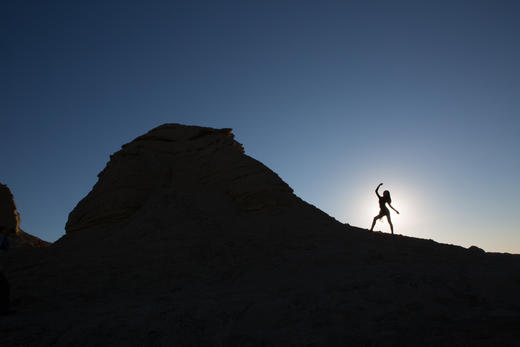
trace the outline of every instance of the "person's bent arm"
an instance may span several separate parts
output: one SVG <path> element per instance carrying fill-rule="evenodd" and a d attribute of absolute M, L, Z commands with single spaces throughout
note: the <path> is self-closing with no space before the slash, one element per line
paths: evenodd
<path fill-rule="evenodd" d="M 376 195 L 380 198 L 381 197 L 379 193 L 378 194 L 378 189 L 379 189 L 382 184 L 383 186 L 383 183 L 380 183 L 377 187 L 375 191 Z"/>

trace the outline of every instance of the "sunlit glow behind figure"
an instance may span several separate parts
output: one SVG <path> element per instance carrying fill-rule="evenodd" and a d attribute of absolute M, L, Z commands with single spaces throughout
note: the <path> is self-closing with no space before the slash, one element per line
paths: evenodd
<path fill-rule="evenodd" d="M 377 220 L 381 219 L 385 216 L 391 228 L 391 234 L 394 234 L 394 230 L 393 225 L 391 218 L 389 207 L 396 213 L 399 214 L 399 211 L 391 205 L 392 202 L 390 192 L 387 190 L 384 191 L 382 195 L 380 195 L 379 190 L 383 183 L 380 183 L 376 188 L 375 192 L 377 196 L 380 209 L 379 213 L 374 218 L 371 226 L 370 231 L 373 231 L 373 227 L 375 226 Z"/>
<path fill-rule="evenodd" d="M 422 211 L 419 207 L 421 205 L 416 197 L 411 192 L 411 190 L 394 184 L 391 188 L 392 199 L 395 203 L 395 207 L 401 212 L 397 214 L 392 211 L 392 222 L 394 226 L 395 233 L 409 236 L 422 237 L 428 237 L 421 230 L 420 225 Z M 369 228 L 373 218 L 379 213 L 379 209 L 377 196 L 373 193 L 373 187 L 367 186 L 364 190 L 364 197 L 359 196 L 359 207 L 354 210 L 354 215 L 350 218 L 353 220 L 353 224 L 362 228 Z M 374 231 L 390 232 L 390 227 L 385 218 L 380 218 L 374 227 Z"/>

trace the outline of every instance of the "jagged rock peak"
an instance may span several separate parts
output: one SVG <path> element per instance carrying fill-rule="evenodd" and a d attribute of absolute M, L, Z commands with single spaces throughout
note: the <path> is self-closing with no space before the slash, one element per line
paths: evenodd
<path fill-rule="evenodd" d="M 14 247 L 32 247 L 47 246 L 51 244 L 39 238 L 25 232 L 20 227 L 21 218 L 14 200 L 14 196 L 8 186 L 0 183 L 0 226 L 2 226 L 9 229 L 11 234 L 10 236 L 11 242 Z"/>
<path fill-rule="evenodd" d="M 11 192 L 8 186 L 0 183 L 0 225 L 9 229 L 13 229 L 16 231 L 20 231 L 20 216 L 15 203 L 13 194 Z"/>
<path fill-rule="evenodd" d="M 66 227 L 67 233 L 92 227 L 106 227 L 125 220 L 140 213 L 147 204 L 159 196 L 180 194 L 198 196 L 217 192 L 231 200 L 236 207 L 242 211 L 275 210 L 291 204 L 295 198 L 290 187 L 272 171 L 257 160 L 245 155 L 243 146 L 235 140 L 231 129 L 227 128 L 222 129 L 176 124 L 164 124 L 122 146 L 121 150 L 111 155 L 106 167 L 98 176 L 98 181 L 91 191 L 75 208 L 70 214 Z"/>
<path fill-rule="evenodd" d="M 243 145 L 234 140 L 234 135 L 231 128 L 216 129 L 207 127 L 193 126 L 189 126 L 172 123 L 170 124 L 164 124 L 153 129 L 143 135 L 138 137 L 128 144 L 121 146 L 124 149 L 136 144 L 141 144 L 144 142 L 167 142 L 171 143 L 176 142 L 179 144 L 185 143 L 189 145 L 189 141 L 198 141 L 199 148 L 202 145 L 206 146 L 210 145 L 217 146 L 231 146 L 235 147 L 244 153 Z"/>

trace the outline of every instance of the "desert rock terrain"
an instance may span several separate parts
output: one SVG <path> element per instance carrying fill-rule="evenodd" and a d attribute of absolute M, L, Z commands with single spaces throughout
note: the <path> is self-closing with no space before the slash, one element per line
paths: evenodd
<path fill-rule="evenodd" d="M 294 195 L 291 188 L 266 166 L 246 154 L 229 129 L 215 129 L 166 123 L 128 143 L 112 156 L 92 190 L 70 213 L 64 236 L 48 248 L 16 247 L 3 257 L 4 269 L 11 283 L 14 314 L 0 317 L 1 344 L 8 346 L 335 346 L 432 346 L 449 345 L 458 346 L 519 345 L 520 334 L 520 255 L 487 253 L 476 247 L 468 249 L 427 240 L 368 231 L 341 223 Z"/>

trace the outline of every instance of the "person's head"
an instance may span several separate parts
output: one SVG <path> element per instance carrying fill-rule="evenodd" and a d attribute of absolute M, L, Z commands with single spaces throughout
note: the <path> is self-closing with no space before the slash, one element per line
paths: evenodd
<path fill-rule="evenodd" d="M 391 203 L 391 201 L 390 192 L 387 190 L 386 189 L 383 193 L 383 196 L 385 200 L 387 203 Z"/>

